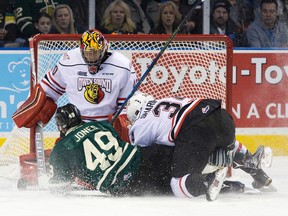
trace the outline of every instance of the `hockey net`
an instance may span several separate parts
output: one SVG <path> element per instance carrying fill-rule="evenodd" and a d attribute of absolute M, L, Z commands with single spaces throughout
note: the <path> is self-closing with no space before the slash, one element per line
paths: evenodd
<path fill-rule="evenodd" d="M 211 98 L 222 99 L 223 105 L 229 111 L 231 111 L 232 56 L 233 48 L 231 41 L 226 36 L 214 35 L 177 35 L 169 45 L 150 72 L 144 81 L 140 86 L 140 91 L 149 93 L 156 98 L 161 98 L 169 96 L 182 96 L 194 98 Z M 79 40 L 82 35 L 51 35 L 37 35 L 30 41 L 31 59 L 31 88 L 40 81 L 48 70 L 52 69 L 59 59 L 62 54 L 69 50 L 79 46 Z M 106 39 L 110 42 L 110 51 L 117 51 L 122 53 L 130 59 L 131 59 L 137 74 L 138 79 L 147 69 L 149 65 L 165 45 L 170 36 L 158 35 L 106 35 Z M 11 134 L 3 145 L 0 150 L 0 166 L 12 164 L 19 164 L 19 156 L 24 154 L 35 153 L 35 131 L 22 128 L 20 129 L 15 126 Z M 59 135 L 53 118 L 43 129 L 44 145 L 44 149 L 50 149 L 54 146 L 55 140 Z M 58 106 L 68 103 L 67 97 L 63 96 L 57 102 Z"/>

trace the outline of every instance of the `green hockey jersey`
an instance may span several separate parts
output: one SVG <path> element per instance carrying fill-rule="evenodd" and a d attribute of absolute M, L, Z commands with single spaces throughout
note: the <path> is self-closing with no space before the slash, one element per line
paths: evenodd
<path fill-rule="evenodd" d="M 104 122 L 98 122 L 93 122 L 85 123 L 75 128 L 59 142 L 55 146 L 51 152 L 49 160 L 52 178 L 50 180 L 51 183 L 58 183 L 72 181 L 76 178 L 79 179 L 86 184 L 102 192 L 106 193 L 120 190 L 126 186 L 135 176 L 139 168 L 141 161 L 141 152 L 139 147 L 130 144 L 121 140 L 110 123 Z"/>

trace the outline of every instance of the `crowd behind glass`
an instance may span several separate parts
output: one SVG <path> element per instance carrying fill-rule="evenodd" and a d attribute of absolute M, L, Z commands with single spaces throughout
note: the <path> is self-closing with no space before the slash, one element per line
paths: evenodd
<path fill-rule="evenodd" d="M 235 47 L 275 47 L 282 48 L 288 46 L 288 0 L 210 0 L 210 34 L 224 34 L 230 37 L 233 41 Z M 89 0 L 45 0 L 41 1 L 37 0 L 0 0 L 0 47 L 28 47 L 28 38 L 36 34 L 80 34 L 88 29 L 89 12 L 88 7 Z M 189 11 L 194 0 L 101 0 L 96 2 L 95 13 L 95 27 L 105 34 L 172 34 L 178 26 L 181 21 Z M 203 34 L 203 27 L 202 4 L 196 8 L 192 14 L 187 20 L 179 33 L 186 34 Z"/>

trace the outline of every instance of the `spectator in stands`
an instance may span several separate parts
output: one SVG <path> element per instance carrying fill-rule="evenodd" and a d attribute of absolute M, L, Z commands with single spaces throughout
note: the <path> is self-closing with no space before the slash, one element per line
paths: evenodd
<path fill-rule="evenodd" d="M 279 18 L 285 20 L 283 21 L 288 22 L 287 17 L 288 19 L 287 13 L 288 5 L 288 1 L 286 0 L 276 0 L 278 4 L 277 15 L 278 13 Z M 250 3 L 253 11 L 253 14 L 255 18 L 261 17 L 261 1 L 263 0 L 242 0 Z"/>
<path fill-rule="evenodd" d="M 52 19 L 50 15 L 45 12 L 40 12 L 35 18 L 34 25 L 35 31 L 33 35 L 30 36 L 33 36 L 37 34 L 46 34 L 50 33 L 50 32 L 52 25 Z M 29 47 L 29 42 L 27 38 L 26 39 L 22 38 L 22 40 L 25 42 L 22 42 L 22 46 L 27 47 Z"/>
<path fill-rule="evenodd" d="M 151 27 L 151 29 L 153 29 L 158 26 L 159 22 L 160 10 L 160 5 L 159 3 L 167 2 L 169 0 L 157 0 L 159 1 L 142 0 L 141 3 L 142 9 L 143 7 L 145 11 Z M 185 0 L 170 0 L 175 3 L 177 9 L 180 13 L 182 17 L 182 19 L 187 15 L 191 8 L 193 1 Z M 187 21 L 185 24 L 186 32 L 184 33 L 191 33 L 194 29 L 196 25 L 195 21 L 198 17 L 202 19 L 202 17 L 196 16 L 194 18 L 194 12 L 192 16 L 191 14 L 191 17 L 188 17 Z M 201 12 L 202 10 L 201 6 L 200 6 L 198 7 L 197 8 L 197 13 L 199 8 L 201 8 Z M 194 9 L 194 11 L 196 15 L 196 11 Z"/>
<path fill-rule="evenodd" d="M 102 25 L 101 32 L 105 34 L 127 34 L 132 33 L 136 34 L 137 33 L 135 24 L 131 18 L 131 12 L 129 7 L 126 3 L 121 0 L 116 0 L 110 4 L 105 11 L 104 14 L 102 21 Z"/>
<path fill-rule="evenodd" d="M 78 29 L 76 29 L 75 23 L 72 10 L 71 9 L 68 5 L 64 4 L 60 4 L 55 7 L 52 19 L 53 25 L 51 29 L 50 33 L 59 34 L 72 34 L 83 33 L 83 31 Z"/>
<path fill-rule="evenodd" d="M 153 34 L 171 34 L 175 31 L 179 24 L 181 20 L 182 16 L 178 10 L 175 4 L 171 1 L 167 1 L 160 4 L 160 20 L 158 25 L 156 28 L 152 29 L 150 33 Z"/>
<path fill-rule="evenodd" d="M 237 27 L 237 26 L 229 16 L 230 8 L 231 6 L 228 0 L 216 0 L 213 6 L 212 11 L 210 25 L 210 34 L 224 34 L 228 36 L 233 40 L 234 46 L 245 46 L 245 42 L 243 39 L 243 30 L 238 28 Z"/>
<path fill-rule="evenodd" d="M 136 25 L 136 31 L 139 33 L 149 33 L 151 29 L 147 15 L 145 14 L 145 10 L 142 8 L 141 3 L 142 0 L 124 0 L 125 3 L 129 6 L 131 13 L 131 17 L 134 22 Z"/>
<path fill-rule="evenodd" d="M 261 12 L 261 16 L 258 18 L 248 27 L 246 35 L 247 36 L 248 46 L 253 47 L 288 47 L 288 32 L 287 23 L 282 22 L 277 14 L 278 5 L 277 0 L 262 0 L 260 7 Z"/>
<path fill-rule="evenodd" d="M 20 46 L 16 44 L 15 43 L 17 35 L 17 27 L 15 18 L 13 14 L 13 12 L 12 5 L 6 0 L 0 0 L 0 47 L 3 47 Z"/>
<path fill-rule="evenodd" d="M 47 34 L 50 32 L 52 25 L 52 19 L 50 15 L 45 12 L 40 12 L 36 18 L 34 24 L 35 27 L 38 31 L 38 33 Z"/>
<path fill-rule="evenodd" d="M 26 39 L 27 39 L 36 33 L 37 33 L 37 31 L 34 26 L 34 21 L 39 13 L 40 12 L 45 12 L 52 16 L 53 14 L 54 9 L 57 4 L 65 4 L 69 1 L 67 0 L 60 0 L 54 1 L 56 0 L 46 1 L 24 0 L 15 0 L 15 5 L 14 16 L 15 14 L 17 24 L 20 31 L 23 35 L 22 37 Z"/>

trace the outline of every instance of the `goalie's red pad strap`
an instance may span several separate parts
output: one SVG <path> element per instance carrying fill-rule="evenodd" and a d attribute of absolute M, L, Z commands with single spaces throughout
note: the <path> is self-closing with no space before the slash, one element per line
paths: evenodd
<path fill-rule="evenodd" d="M 129 125 L 129 122 L 126 114 L 121 114 L 123 115 L 118 116 L 115 121 L 114 120 L 113 126 L 123 141 L 130 142 L 129 135 L 129 131 L 127 126 Z"/>
<path fill-rule="evenodd" d="M 12 118 L 17 126 L 20 128 L 23 127 L 33 127 L 38 121 L 42 121 L 44 124 L 48 123 L 51 118 L 56 110 L 57 106 L 53 100 L 47 97 L 45 92 L 40 85 L 41 84 L 37 84 L 34 88 L 29 97 L 18 109 L 12 116 Z"/>

